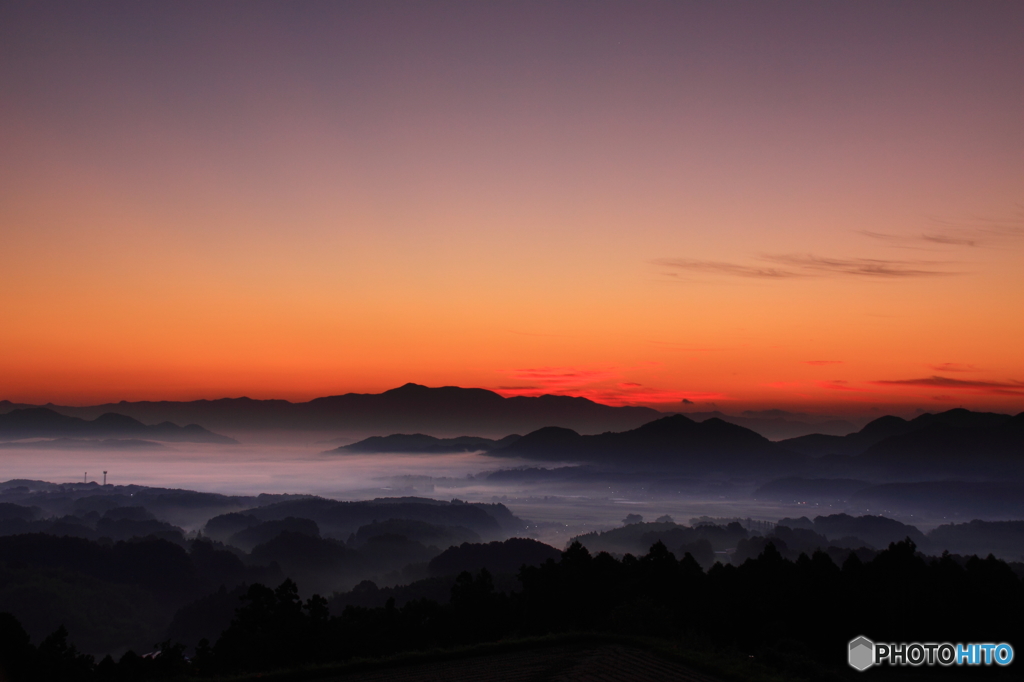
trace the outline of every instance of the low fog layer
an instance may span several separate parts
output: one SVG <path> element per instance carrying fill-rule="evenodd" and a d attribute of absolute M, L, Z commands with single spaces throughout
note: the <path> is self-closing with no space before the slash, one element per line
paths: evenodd
<path fill-rule="evenodd" d="M 533 523 L 532 536 L 559 546 L 576 534 L 610 528 L 630 512 L 653 518 L 666 514 L 681 520 L 702 516 L 750 518 L 764 520 L 845 512 L 854 515 L 881 514 L 927 529 L 952 521 L 1024 519 L 1024 482 L 974 469 L 960 479 L 940 470 L 931 477 L 880 476 L 875 471 L 820 471 L 838 461 L 848 468 L 854 457 L 835 455 L 808 456 L 820 470 L 794 474 L 784 471 L 737 469 L 733 474 L 715 471 L 701 475 L 642 466 L 630 469 L 547 459 L 542 461 L 469 452 L 436 454 L 325 452 L 331 446 L 316 440 L 288 443 L 261 444 L 245 438 L 241 444 L 159 443 L 141 448 L 119 441 L 115 448 L 94 440 L 86 447 L 50 442 L 42 449 L 23 442 L 2 450 L 6 478 L 68 482 L 83 481 L 109 483 L 185 489 L 230 495 L 295 494 L 350 500 L 411 495 L 441 500 L 456 498 L 477 502 L 502 502 Z M 198 530 L 207 518 L 181 509 L 170 521 L 188 531 Z"/>

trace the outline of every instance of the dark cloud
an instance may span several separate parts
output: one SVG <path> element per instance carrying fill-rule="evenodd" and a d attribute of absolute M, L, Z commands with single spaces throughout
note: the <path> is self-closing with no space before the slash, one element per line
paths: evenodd
<path fill-rule="evenodd" d="M 849 385 L 849 382 L 845 380 L 832 380 L 830 381 L 821 381 L 815 382 L 818 387 L 826 389 L 843 391 L 858 392 L 864 392 L 864 389 L 857 388 Z"/>
<path fill-rule="evenodd" d="M 1024 382 L 1020 381 L 998 382 L 961 380 L 936 375 L 930 377 L 900 380 L 880 380 L 869 382 L 875 385 L 884 386 L 913 386 L 917 387 L 942 388 L 980 392 L 998 395 L 1024 395 Z"/>
<path fill-rule="evenodd" d="M 936 234 L 922 234 L 920 238 L 925 241 L 935 243 L 946 245 L 964 246 L 973 247 L 978 246 L 980 242 L 976 239 L 961 238 L 948 235 Z"/>
<path fill-rule="evenodd" d="M 929 368 L 939 372 L 972 372 L 981 371 L 976 366 L 967 364 L 955 363 L 942 363 L 935 365 L 928 365 Z"/>

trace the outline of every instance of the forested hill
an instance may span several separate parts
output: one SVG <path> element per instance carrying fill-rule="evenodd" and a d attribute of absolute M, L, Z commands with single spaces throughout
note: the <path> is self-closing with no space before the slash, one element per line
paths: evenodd
<path fill-rule="evenodd" d="M 348 606 L 333 615 L 327 600 L 315 595 L 303 601 L 296 583 L 287 579 L 273 587 L 257 582 L 234 593 L 213 594 L 207 604 L 196 602 L 197 615 L 223 601 L 235 612 L 215 639 L 201 641 L 188 659 L 185 646 L 169 639 L 158 645 L 161 655 L 145 659 L 132 652 L 99 661 L 78 652 L 62 627 L 36 645 L 13 616 L 0 613 L 0 662 L 13 682 L 151 680 L 191 676 L 203 679 L 281 671 L 274 679 L 312 679 L 308 666 L 319 664 L 321 675 L 339 674 L 345 662 L 429 651 L 435 654 L 461 647 L 463 657 L 473 655 L 466 647 L 506 642 L 521 649 L 532 647 L 523 637 L 550 637 L 562 634 L 642 637 L 699 664 L 707 679 L 721 673 L 727 680 L 837 680 L 850 679 L 845 644 L 859 635 L 886 642 L 1006 642 L 1018 650 L 1024 645 L 1024 627 L 1017 616 L 1024 607 L 1024 584 L 1004 562 L 991 558 L 920 555 L 911 540 L 894 543 L 865 562 L 853 551 L 836 561 L 824 550 L 789 561 L 769 542 L 757 556 L 736 567 L 718 564 L 705 572 L 689 554 L 678 557 L 658 541 L 641 557 L 593 555 L 576 542 L 558 557 L 519 569 L 516 590 L 498 589 L 492 572 L 482 569 L 412 584 L 406 592 L 441 596 L 410 598 L 401 605 L 391 596 L 382 607 Z M 942 669 L 943 679 L 976 679 L 978 669 Z M 1018 679 L 1011 670 L 984 670 L 1002 679 Z M 186 591 L 190 586 L 175 578 L 170 585 Z M 182 572 L 190 566 L 187 556 L 180 554 Z"/>

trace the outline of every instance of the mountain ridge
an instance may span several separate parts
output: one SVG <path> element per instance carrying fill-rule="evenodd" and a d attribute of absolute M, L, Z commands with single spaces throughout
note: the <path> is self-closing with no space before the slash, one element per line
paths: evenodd
<path fill-rule="evenodd" d="M 843 436 L 837 436 L 817 433 L 778 441 L 780 445 L 795 452 L 816 457 L 827 455 L 861 455 L 873 446 L 891 437 L 906 435 L 929 427 L 942 426 L 954 428 L 986 428 L 995 426 L 1022 417 L 990 412 L 975 412 L 962 408 L 956 408 L 938 413 L 925 413 L 909 420 L 891 415 L 882 416 L 870 422 L 859 431 Z"/>
<path fill-rule="evenodd" d="M 570 429 L 558 427 L 547 427 L 525 435 L 504 448 L 492 450 L 489 454 L 497 457 L 508 456 L 547 461 L 581 461 L 598 464 L 663 467 L 704 472 L 760 471 L 768 468 L 787 469 L 799 466 L 804 457 L 788 451 L 751 430 L 716 418 L 696 422 L 682 414 L 663 417 L 626 432 L 606 432 L 594 435 L 581 435 Z"/>
<path fill-rule="evenodd" d="M 189 424 L 182 427 L 168 421 L 148 425 L 129 416 L 113 413 L 105 413 L 91 420 L 65 415 L 46 407 L 17 408 L 0 416 L 0 441 L 14 441 L 33 438 L 81 438 L 102 439 L 143 436 L 149 440 L 170 442 L 237 443 L 234 439 L 211 432 L 196 424 Z"/>
<path fill-rule="evenodd" d="M 546 395 L 535 397 L 505 397 L 486 389 L 451 386 L 432 387 L 409 383 L 377 394 L 351 393 L 322 397 L 295 403 L 279 399 L 259 400 L 246 397 L 188 401 L 148 401 L 111 403 L 80 407 L 49 405 L 48 409 L 70 416 L 93 419 L 107 412 L 116 412 L 144 422 L 196 423 L 210 430 L 233 432 L 286 430 L 354 433 L 369 436 L 385 431 L 393 433 L 430 432 L 439 436 L 477 435 L 502 437 L 510 433 L 523 433 L 555 423 L 586 432 L 633 428 L 663 416 L 662 412 L 646 407 L 604 405 L 581 397 Z"/>
<path fill-rule="evenodd" d="M 626 431 L 584 435 L 563 426 L 548 426 L 497 441 L 470 437 L 442 439 L 422 434 L 399 434 L 372 437 L 330 452 L 412 452 L 424 454 L 476 450 L 495 457 L 512 457 L 545 462 L 573 462 L 615 466 L 637 466 L 698 472 L 761 473 L 780 475 L 801 471 L 813 475 L 844 476 L 871 474 L 885 479 L 894 476 L 927 477 L 955 473 L 958 468 L 974 463 L 986 463 L 1007 474 L 1024 473 L 1024 413 L 1014 416 L 957 409 L 941 413 L 927 413 L 909 421 L 889 415 L 872 421 L 859 432 L 843 437 L 817 435 L 831 447 L 824 454 L 809 448 L 787 448 L 787 441 L 773 442 L 750 429 L 713 417 L 699 423 L 682 414 L 669 415 Z M 799 444 L 816 445 L 814 436 L 791 439 Z M 846 452 L 835 453 L 834 443 L 845 446 Z"/>
<path fill-rule="evenodd" d="M 710 418 L 717 418 L 730 423 L 750 429 L 772 440 L 779 440 L 791 438 L 814 432 L 822 432 L 828 435 L 845 435 L 855 431 L 856 427 L 852 421 L 836 417 L 823 417 L 802 413 L 795 413 L 777 409 L 759 410 L 746 410 L 738 415 L 727 414 L 718 410 L 698 412 L 684 411 L 680 413 L 696 421 L 702 422 Z"/>
<path fill-rule="evenodd" d="M 522 437 L 517 434 L 512 434 L 500 439 L 493 439 L 469 436 L 463 436 L 452 438 L 439 438 L 423 434 L 393 434 L 388 436 L 373 436 L 354 443 L 329 450 L 324 454 L 341 453 L 392 453 L 437 454 L 489 451 L 498 448 L 502 448 Z"/>

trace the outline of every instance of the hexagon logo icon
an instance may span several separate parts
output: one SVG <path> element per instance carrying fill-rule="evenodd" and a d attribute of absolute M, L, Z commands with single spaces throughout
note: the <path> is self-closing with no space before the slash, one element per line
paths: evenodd
<path fill-rule="evenodd" d="M 867 670 L 874 662 L 874 643 L 863 636 L 861 636 L 849 642 L 848 661 L 850 666 L 860 671 Z"/>

